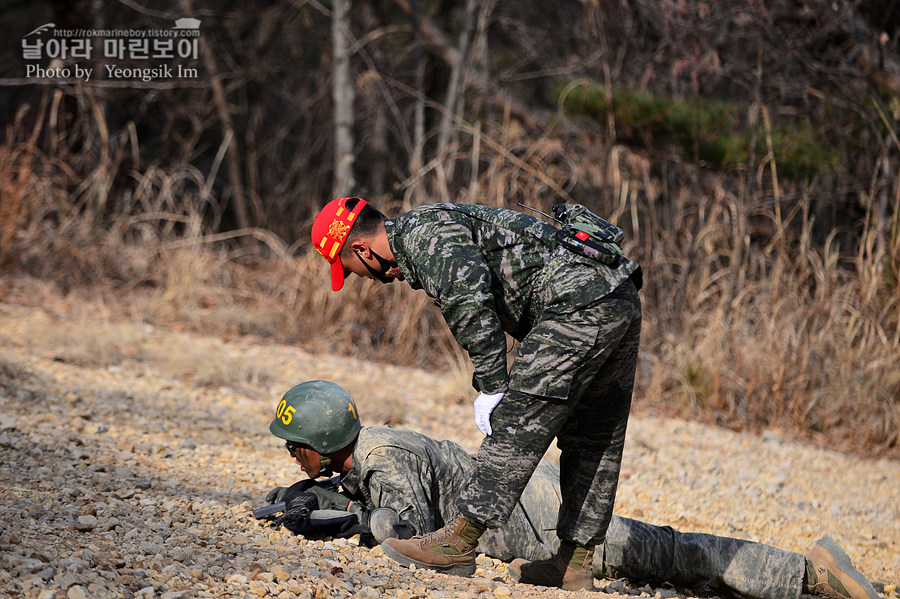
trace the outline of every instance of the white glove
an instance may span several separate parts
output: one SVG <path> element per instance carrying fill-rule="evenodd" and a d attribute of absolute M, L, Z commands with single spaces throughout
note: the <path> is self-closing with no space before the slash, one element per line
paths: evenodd
<path fill-rule="evenodd" d="M 492 430 L 490 424 L 490 416 L 495 407 L 497 406 L 504 396 L 506 392 L 501 392 L 496 394 L 480 394 L 476 399 L 474 403 L 475 424 L 482 433 L 487 436 L 492 435 Z"/>

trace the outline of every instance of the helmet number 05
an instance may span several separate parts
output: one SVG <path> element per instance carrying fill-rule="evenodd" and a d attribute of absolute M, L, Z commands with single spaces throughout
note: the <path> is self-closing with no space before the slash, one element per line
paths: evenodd
<path fill-rule="evenodd" d="M 295 406 L 289 406 L 283 398 L 276 409 L 276 417 L 279 418 L 284 425 L 289 425 L 293 419 L 293 415 L 296 410 Z"/>

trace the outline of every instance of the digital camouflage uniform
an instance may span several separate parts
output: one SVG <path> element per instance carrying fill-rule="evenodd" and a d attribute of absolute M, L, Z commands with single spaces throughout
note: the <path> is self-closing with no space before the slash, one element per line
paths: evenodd
<path fill-rule="evenodd" d="M 699 590 L 707 587 L 720 591 L 732 591 L 747 597 L 763 599 L 795 599 L 799 597 L 806 558 L 802 555 L 757 543 L 705 534 L 681 533 L 669 527 L 658 527 L 635 520 L 614 516 L 608 529 L 605 543 L 596 547 L 593 568 L 595 577 L 664 582 Z M 437 441 L 413 431 L 374 427 L 361 429 L 353 455 L 353 469 L 341 479 L 344 491 L 363 501 L 369 508 L 388 507 L 398 512 L 419 534 L 439 528 L 456 515 L 454 500 L 475 468 L 475 459 L 452 441 Z M 558 466 L 542 459 L 505 526 L 487 532 L 480 538 L 477 551 L 506 561 L 518 557 L 532 560 L 549 558 L 560 545 L 556 532 L 556 515 L 561 502 Z"/>
<path fill-rule="evenodd" d="M 538 463 L 555 437 L 561 453 L 560 462 L 563 495 L 556 528 L 560 538 L 584 545 L 601 543 L 611 518 L 631 400 L 641 326 L 640 300 L 633 279 L 640 266 L 624 257 L 612 268 L 557 245 L 554 226 L 513 210 L 472 205 L 436 204 L 416 208 L 384 223 L 390 248 L 408 284 L 434 298 L 454 336 L 469 355 L 474 367 L 473 386 L 482 393 L 507 392 L 491 415 L 492 434 L 483 441 L 470 482 L 463 485 L 455 505 L 466 519 L 495 529 L 505 523 Z M 507 349 L 504 331 L 520 342 L 517 357 L 507 373 Z"/>

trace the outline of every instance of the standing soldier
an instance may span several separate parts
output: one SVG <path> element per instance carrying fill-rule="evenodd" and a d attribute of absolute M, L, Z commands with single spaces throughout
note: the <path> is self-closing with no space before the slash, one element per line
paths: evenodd
<path fill-rule="evenodd" d="M 593 589 L 591 567 L 595 546 L 602 543 L 611 519 L 632 395 L 641 326 L 638 264 L 618 254 L 610 265 L 571 250 L 557 241 L 555 226 L 510 209 L 458 204 L 423 205 L 391 220 L 360 198 L 340 198 L 329 202 L 315 218 L 311 238 L 316 249 L 331 265 L 332 289 L 339 290 L 350 273 L 388 283 L 399 278 L 434 298 L 456 340 L 467 351 L 474 367 L 473 385 L 479 394 L 474 404 L 476 425 L 486 436 L 477 455 L 475 468 L 454 503 L 460 514 L 434 533 L 406 540 L 389 539 L 382 546 L 386 554 L 402 564 L 467 575 L 475 572 L 475 548 L 484 530 L 499 528 L 507 521 L 532 474 L 555 437 L 560 451 L 561 500 L 556 531 L 562 543 L 552 558 L 515 565 L 517 578 L 534 584 L 579 589 Z M 520 342 L 516 358 L 508 372 L 505 331 Z"/>
<path fill-rule="evenodd" d="M 286 442 L 292 455 L 309 476 L 330 475 L 324 467 L 340 472 L 343 494 L 309 487 L 317 497 L 317 508 L 350 511 L 366 524 L 378 542 L 395 537 L 405 538 L 432 530 L 453 519 L 457 512 L 453 500 L 467 484 L 476 461 L 453 441 L 438 441 L 413 431 L 361 426 L 357 408 L 347 391 L 332 382 L 308 381 L 290 389 L 279 403 L 269 431 Z M 870 583 L 852 566 L 845 552 L 829 537 L 822 538 L 806 556 L 758 543 L 706 534 L 686 533 L 613 515 L 604 543 L 594 548 L 593 576 L 668 583 L 700 590 L 706 587 L 754 599 L 799 599 L 801 591 L 842 599 L 878 599 Z M 548 559 L 556 553 L 560 542 L 555 533 L 556 517 L 561 501 L 558 466 L 542 459 L 504 526 L 488 531 L 478 540 L 476 551 L 506 561 L 514 559 L 508 573 L 519 581 L 522 561 Z M 277 487 L 266 497 L 273 502 L 282 501 L 286 487 Z"/>

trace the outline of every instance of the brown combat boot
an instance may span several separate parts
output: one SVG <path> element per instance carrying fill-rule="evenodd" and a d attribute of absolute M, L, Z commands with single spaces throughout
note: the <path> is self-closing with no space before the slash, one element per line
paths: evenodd
<path fill-rule="evenodd" d="M 454 520 L 435 532 L 405 540 L 389 538 L 380 545 L 385 554 L 399 563 L 408 566 L 412 564 L 420 567 L 463 576 L 470 576 L 476 571 L 475 550 L 477 539 L 484 531 L 460 516 Z M 470 541 L 464 540 L 461 535 Z"/>
<path fill-rule="evenodd" d="M 806 555 L 808 567 L 807 580 L 804 591 L 835 599 L 878 599 L 876 592 L 869 581 L 852 565 L 848 556 L 836 542 L 829 537 L 822 537 Z"/>
<path fill-rule="evenodd" d="M 527 584 L 542 586 L 560 587 L 566 590 L 594 590 L 592 569 L 593 555 L 593 547 L 587 547 L 587 553 L 579 567 L 574 568 L 559 554 L 566 554 L 565 548 L 561 547 L 561 552 L 549 559 L 532 561 L 519 558 L 514 560 L 508 567 L 508 573 L 513 580 Z"/>

